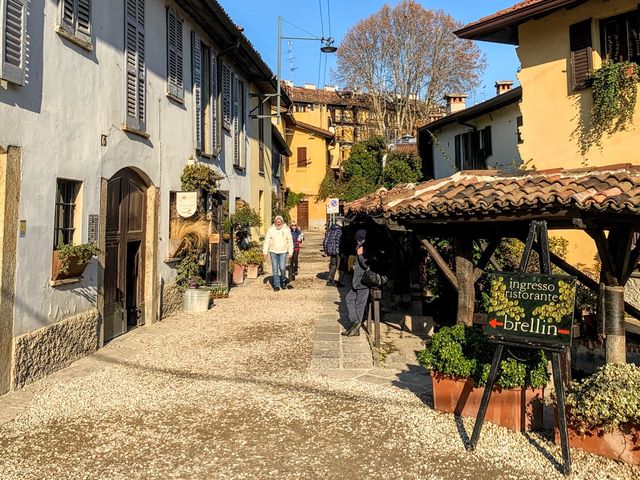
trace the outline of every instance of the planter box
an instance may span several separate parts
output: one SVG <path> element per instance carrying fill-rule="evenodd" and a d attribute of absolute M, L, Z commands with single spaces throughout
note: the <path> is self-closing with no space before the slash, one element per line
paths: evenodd
<path fill-rule="evenodd" d="M 245 270 L 243 266 L 236 265 L 234 268 L 232 275 L 232 280 L 234 285 L 242 285 L 244 281 L 244 274 Z"/>
<path fill-rule="evenodd" d="M 581 449 L 590 453 L 615 460 L 637 465 L 640 465 L 640 427 L 636 427 L 636 433 L 628 424 L 620 428 L 609 433 L 593 430 L 587 432 L 583 435 L 570 427 L 568 429 L 569 443 L 571 447 Z M 557 426 L 555 429 L 555 438 L 556 444 L 560 444 L 560 434 Z"/>
<path fill-rule="evenodd" d="M 248 266 L 247 264 L 246 272 L 247 278 L 253 279 L 257 279 L 258 277 L 259 265 L 249 264 Z"/>
<path fill-rule="evenodd" d="M 185 290 L 183 297 L 183 311 L 188 312 L 204 312 L 208 310 L 211 302 L 211 289 L 202 287 L 204 288 L 190 289 Z"/>
<path fill-rule="evenodd" d="M 54 250 L 52 257 L 52 273 L 51 278 L 53 281 L 71 278 L 80 277 L 88 265 L 88 262 L 84 263 L 79 263 L 77 257 L 71 256 L 68 260 L 69 264 L 66 272 L 62 274 L 61 270 L 63 266 L 59 256 L 59 252 Z"/>
<path fill-rule="evenodd" d="M 484 420 L 517 431 L 537 430 L 542 428 L 544 389 L 502 389 L 498 387 L 494 387 Z M 431 372 L 431 377 L 433 385 L 434 407 L 437 411 L 476 418 L 484 391 L 483 387 L 476 387 L 473 379 L 453 379 Z"/>

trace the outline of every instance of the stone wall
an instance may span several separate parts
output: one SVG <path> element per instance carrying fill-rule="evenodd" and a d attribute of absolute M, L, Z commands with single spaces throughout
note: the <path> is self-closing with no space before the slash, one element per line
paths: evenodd
<path fill-rule="evenodd" d="M 640 278 L 634 276 L 629 279 L 626 285 L 625 290 L 625 301 L 639 309 L 640 307 Z"/>
<path fill-rule="evenodd" d="M 182 307 L 182 293 L 175 282 L 170 284 L 164 285 L 162 289 L 162 294 L 161 317 L 163 319 L 181 311 Z"/>
<path fill-rule="evenodd" d="M 100 316 L 97 310 L 92 310 L 29 333 L 15 338 L 14 387 L 20 388 L 30 383 L 69 365 L 74 361 L 96 351 L 98 346 L 98 332 Z"/>

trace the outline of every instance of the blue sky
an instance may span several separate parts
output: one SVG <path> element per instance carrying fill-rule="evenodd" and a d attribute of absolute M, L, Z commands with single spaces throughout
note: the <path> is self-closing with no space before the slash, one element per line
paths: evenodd
<path fill-rule="evenodd" d="M 398 1 L 368 0 L 218 0 L 237 25 L 241 26 L 249 39 L 275 73 L 277 65 L 277 19 L 280 14 L 284 19 L 283 36 L 309 36 L 296 28 L 292 24 L 318 36 L 329 36 L 329 28 L 338 45 L 349 27 L 378 10 L 386 3 L 393 5 Z M 335 55 L 322 55 L 319 51 L 319 41 L 294 41 L 282 40 L 282 78 L 292 80 L 297 86 L 309 82 L 317 85 L 332 84 L 330 70 L 335 68 Z M 488 64 L 483 79 L 483 85 L 474 92 L 469 92 L 473 104 L 494 96 L 494 81 L 515 79 L 519 65 L 514 46 L 481 42 L 477 42 L 478 47 L 486 54 Z M 514 4 L 519 0 L 417 0 L 426 8 L 443 10 L 459 21 L 468 23 Z M 327 58 L 326 73 L 324 61 L 321 56 Z M 320 8 L 324 17 L 321 23 Z M 329 21 L 328 9 L 331 13 Z M 296 69 L 291 71 L 290 65 Z"/>

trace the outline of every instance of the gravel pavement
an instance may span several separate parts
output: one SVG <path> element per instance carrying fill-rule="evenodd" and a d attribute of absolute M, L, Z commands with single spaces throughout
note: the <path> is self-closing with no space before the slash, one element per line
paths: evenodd
<path fill-rule="evenodd" d="M 326 260 L 318 255 L 319 235 L 308 234 L 301 261 L 301 273 L 294 289 L 274 293 L 261 277 L 231 291 L 230 299 L 218 300 L 209 313 L 196 315 L 180 314 L 162 322 L 135 330 L 87 358 L 23 391 L 0 398 L 0 410 L 14 412 L 0 428 L 0 479 L 211 479 L 296 478 L 449 479 L 562 479 L 558 469 L 559 449 L 537 435 L 524 436 L 486 423 L 476 453 L 466 453 L 463 442 L 470 434 L 474 421 L 434 412 L 425 399 L 390 382 L 375 384 L 346 376 L 327 375 L 310 368 L 317 312 L 326 311 L 327 288 L 317 274 L 326 271 Z M 628 466 L 573 450 L 574 479 L 640 479 L 640 468 Z"/>

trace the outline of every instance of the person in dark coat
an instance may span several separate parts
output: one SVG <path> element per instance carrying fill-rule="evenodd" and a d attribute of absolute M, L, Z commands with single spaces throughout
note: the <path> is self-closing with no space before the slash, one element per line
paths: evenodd
<path fill-rule="evenodd" d="M 300 254 L 300 247 L 304 239 L 304 235 L 298 226 L 298 222 L 295 220 L 291 220 L 291 238 L 293 241 L 293 254 L 291 257 L 291 261 L 289 264 L 289 275 L 293 282 L 298 274 L 298 258 Z"/>
<path fill-rule="evenodd" d="M 325 254 L 329 256 L 329 277 L 326 285 L 331 286 L 344 286 L 339 282 L 335 282 L 335 275 L 338 268 L 340 255 L 340 248 L 342 233 L 342 221 L 338 220 L 330 226 L 325 236 L 323 243 L 323 249 Z"/>
<path fill-rule="evenodd" d="M 369 288 L 362 284 L 362 278 L 368 267 L 367 259 L 365 253 L 366 230 L 361 229 L 357 231 L 355 235 L 357 243 L 356 250 L 356 260 L 354 264 L 354 268 L 352 282 L 352 288 L 345 298 L 351 326 L 341 335 L 350 336 L 358 336 L 360 333 L 360 327 L 363 320 L 369 294 Z"/>

